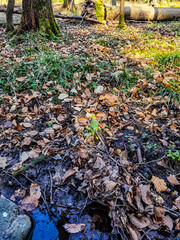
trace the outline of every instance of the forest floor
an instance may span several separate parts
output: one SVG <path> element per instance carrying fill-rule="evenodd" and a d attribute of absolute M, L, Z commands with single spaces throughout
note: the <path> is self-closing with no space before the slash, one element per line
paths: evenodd
<path fill-rule="evenodd" d="M 79 24 L 75 22 L 59 21 L 61 36 L 57 38 L 48 39 L 35 33 L 31 33 L 10 37 L 6 35 L 3 26 L 0 30 L 0 188 L 0 194 L 10 199 L 34 216 L 36 215 L 35 209 L 47 212 L 51 218 L 56 219 L 56 226 L 59 232 L 57 236 L 48 238 L 47 227 L 43 230 L 46 235 L 31 235 L 30 239 L 140 239 L 180 239 L 178 232 L 180 228 L 180 187 L 180 61 L 180 22 L 150 23 L 127 23 L 126 29 L 120 30 L 113 26 Z"/>

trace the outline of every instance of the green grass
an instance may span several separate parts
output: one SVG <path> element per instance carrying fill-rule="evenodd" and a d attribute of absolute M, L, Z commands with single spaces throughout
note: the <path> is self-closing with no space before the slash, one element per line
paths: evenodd
<path fill-rule="evenodd" d="M 179 67 L 180 65 L 180 51 L 178 50 L 174 52 L 165 53 L 160 55 L 155 56 L 155 60 L 158 60 L 158 63 L 161 65 L 168 66 Z"/>

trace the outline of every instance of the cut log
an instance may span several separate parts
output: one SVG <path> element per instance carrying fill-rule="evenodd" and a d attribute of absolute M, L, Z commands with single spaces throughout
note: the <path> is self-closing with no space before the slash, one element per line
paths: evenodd
<path fill-rule="evenodd" d="M 159 21 L 176 20 L 180 19 L 180 8 L 162 7 L 163 8 L 153 7 L 142 7 L 138 6 L 138 7 L 135 6 L 131 7 L 125 6 L 125 19 L 127 20 L 146 21 Z M 119 7 L 115 6 L 106 6 L 107 17 L 106 20 L 118 20 L 119 16 Z"/>

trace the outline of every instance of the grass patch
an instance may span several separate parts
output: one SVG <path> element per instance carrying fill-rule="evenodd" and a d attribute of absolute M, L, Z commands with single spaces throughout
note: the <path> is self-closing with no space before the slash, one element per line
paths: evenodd
<path fill-rule="evenodd" d="M 159 61 L 157 62 L 162 65 L 168 66 L 179 67 L 180 65 L 180 51 L 174 51 L 176 52 L 171 52 L 160 55 L 158 55 L 154 58 Z"/>

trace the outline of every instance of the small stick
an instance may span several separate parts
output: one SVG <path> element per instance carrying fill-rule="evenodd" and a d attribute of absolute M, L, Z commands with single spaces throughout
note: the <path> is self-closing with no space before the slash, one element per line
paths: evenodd
<path fill-rule="evenodd" d="M 141 163 L 143 162 L 141 151 L 141 148 L 139 146 L 137 149 L 138 162 Z"/>

